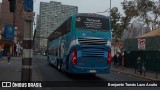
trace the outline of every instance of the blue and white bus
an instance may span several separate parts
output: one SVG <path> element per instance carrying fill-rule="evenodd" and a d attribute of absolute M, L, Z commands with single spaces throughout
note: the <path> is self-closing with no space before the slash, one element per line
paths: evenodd
<path fill-rule="evenodd" d="M 93 74 L 109 73 L 110 71 L 111 51 L 111 28 L 110 21 L 109 17 L 104 16 L 102 15 L 87 13 L 77 13 L 79 14 L 74 14 L 70 17 L 61 25 L 54 31 L 48 36 L 48 44 L 47 48 L 48 54 L 48 62 L 53 65 L 60 71 L 64 71 L 69 73 L 80 74 L 86 74 L 95 73 Z"/>

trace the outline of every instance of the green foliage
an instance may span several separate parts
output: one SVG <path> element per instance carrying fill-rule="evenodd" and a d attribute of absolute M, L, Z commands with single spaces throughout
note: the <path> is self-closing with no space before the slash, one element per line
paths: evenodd
<path fill-rule="evenodd" d="M 119 12 L 112 9 L 111 10 L 111 15 L 110 13 L 111 17 L 110 15 L 111 21 L 111 25 L 113 32 L 113 37 L 116 37 L 118 31 L 118 27 L 117 23 L 120 19 L 120 13 Z"/>
<path fill-rule="evenodd" d="M 122 16 L 121 16 L 119 12 L 118 13 L 118 9 L 116 12 L 116 9 L 115 11 L 113 7 L 111 10 L 111 14 L 110 18 L 111 16 L 111 21 L 112 31 L 113 39 L 117 42 L 119 42 L 120 37 L 121 38 L 123 31 L 124 30 L 125 30 L 129 23 L 131 19 L 131 17 L 126 16 L 128 17 Z"/>
<path fill-rule="evenodd" d="M 117 11 L 119 10 L 114 10 L 114 8 L 111 9 L 111 14 L 110 12 L 112 31 L 113 39 L 118 42 L 119 38 L 120 39 L 123 32 L 123 30 L 127 29 L 128 26 L 133 18 L 138 18 L 136 17 L 140 18 L 143 23 L 144 26 L 145 24 L 148 28 L 152 26 L 153 27 L 152 25 L 159 26 L 160 26 L 160 21 L 157 19 L 160 19 L 160 5 L 157 5 L 158 2 L 156 2 L 153 0 L 133 0 L 129 1 L 127 0 L 123 0 L 125 1 L 121 3 L 124 11 L 125 16 L 121 16 L 121 14 Z"/>
<path fill-rule="evenodd" d="M 147 25 L 148 27 L 152 24 L 151 23 L 155 25 L 158 25 L 158 19 L 160 15 L 160 6 L 155 4 L 159 3 L 152 0 L 135 0 L 129 1 L 125 0 L 122 4 L 124 12 L 126 16 L 126 19 L 128 16 L 129 20 L 128 21 L 133 18 L 136 17 L 140 17 L 143 21 L 144 25 Z"/>

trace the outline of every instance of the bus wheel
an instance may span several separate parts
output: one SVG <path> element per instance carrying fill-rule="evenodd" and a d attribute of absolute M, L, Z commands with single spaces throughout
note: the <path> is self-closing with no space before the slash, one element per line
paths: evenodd
<path fill-rule="evenodd" d="M 64 65 L 65 64 L 61 63 L 61 71 L 64 71 Z"/>
<path fill-rule="evenodd" d="M 58 60 L 57 65 L 58 72 L 59 71 L 61 71 L 62 65 L 61 61 Z"/>
<path fill-rule="evenodd" d="M 49 59 L 49 56 L 47 56 L 47 60 L 49 65 L 51 65 L 51 63 Z"/>

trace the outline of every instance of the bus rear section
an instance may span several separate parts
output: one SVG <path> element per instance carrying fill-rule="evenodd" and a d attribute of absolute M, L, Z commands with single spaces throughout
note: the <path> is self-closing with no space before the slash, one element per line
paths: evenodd
<path fill-rule="evenodd" d="M 70 55 L 71 65 L 71 72 L 74 73 L 94 73 L 98 74 L 105 73 L 109 73 L 110 71 L 111 52 L 111 44 L 110 46 L 111 40 L 111 30 L 109 18 L 101 15 L 96 14 L 92 14 L 88 13 L 84 14 L 83 13 L 81 14 L 77 14 L 75 17 L 75 28 L 73 32 L 74 32 L 75 36 L 75 44 L 72 48 Z"/>
<path fill-rule="evenodd" d="M 71 64 L 72 64 L 70 68 L 71 68 L 71 72 L 74 73 L 95 73 L 97 74 L 108 73 L 110 72 L 110 68 L 111 54 L 110 48 L 108 45 L 108 47 L 106 46 L 107 42 L 106 40 L 100 39 L 95 39 L 91 38 L 93 39 L 87 38 L 78 38 L 78 44 L 74 47 L 73 47 L 71 55 L 70 53 Z"/>

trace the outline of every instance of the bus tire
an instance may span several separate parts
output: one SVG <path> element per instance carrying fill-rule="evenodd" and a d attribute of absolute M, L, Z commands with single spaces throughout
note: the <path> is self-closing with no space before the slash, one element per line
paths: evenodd
<path fill-rule="evenodd" d="M 51 63 L 49 59 L 49 56 L 47 56 L 47 60 L 49 65 L 51 65 Z"/>
<path fill-rule="evenodd" d="M 67 56 L 66 60 L 65 64 L 66 62 L 66 67 L 65 67 L 67 71 L 69 68 L 69 56 Z"/>
<path fill-rule="evenodd" d="M 64 65 L 62 61 L 61 62 L 61 72 L 65 71 L 64 70 Z"/>
<path fill-rule="evenodd" d="M 57 60 L 57 67 L 58 71 L 61 71 L 62 65 L 60 60 Z"/>
<path fill-rule="evenodd" d="M 62 72 L 63 70 L 64 72 L 64 66 L 62 60 L 59 60 L 58 63 L 57 67 L 58 71 Z"/>

